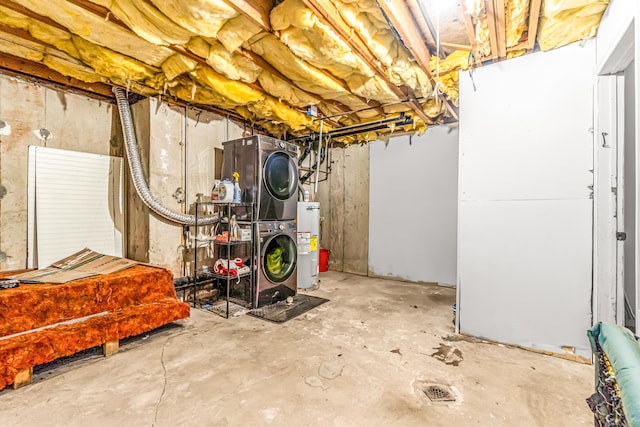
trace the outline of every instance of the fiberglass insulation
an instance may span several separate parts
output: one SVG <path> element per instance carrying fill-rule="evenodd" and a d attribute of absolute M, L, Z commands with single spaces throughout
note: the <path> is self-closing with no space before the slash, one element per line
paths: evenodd
<path fill-rule="evenodd" d="M 47 24 L 0 6 L 0 23 L 28 32 L 36 41 L 29 42 L 6 33 L 0 33 L 0 51 L 44 64 L 62 74 L 87 82 L 113 83 L 147 96 L 165 93 L 195 104 L 207 104 L 234 111 L 252 122 L 276 132 L 318 130 L 319 122 L 299 111 L 316 104 L 322 112 L 329 115 L 356 109 L 355 114 L 337 119 L 343 123 L 353 123 L 356 116 L 362 121 L 381 117 L 381 110 L 390 115 L 409 110 L 408 105 L 396 104 L 401 98 L 327 24 L 320 20 L 299 0 L 286 0 L 272 10 L 269 18 L 276 35 L 264 31 L 256 24 L 221 0 L 153 0 L 142 2 L 131 0 L 92 0 L 124 25 L 67 1 L 49 0 L 16 0 L 17 4 L 51 18 L 57 25 Z M 374 0 L 336 2 L 341 17 L 366 44 L 393 84 L 412 89 L 428 114 L 439 115 L 440 105 L 427 101 L 433 91 L 428 76 L 421 70 L 394 36 Z M 379 104 L 391 106 L 371 108 Z M 285 79 L 274 73 L 275 68 Z"/>
<path fill-rule="evenodd" d="M 102 82 L 116 84 L 146 96 L 169 94 L 190 103 L 212 105 L 232 111 L 276 134 L 303 133 L 318 129 L 319 122 L 301 112 L 309 105 L 315 105 L 326 115 L 356 110 L 335 120 L 345 124 L 374 119 L 411 110 L 407 104 L 398 103 L 403 97 L 388 82 L 416 96 L 427 116 L 436 117 L 445 111 L 444 103 L 434 100 L 432 80 L 415 62 L 390 28 L 375 0 L 333 0 L 327 4 L 331 6 L 334 20 L 342 22 L 370 53 L 377 69 L 384 71 L 384 79 L 372 69 L 373 65 L 354 53 L 348 43 L 300 0 L 285 0 L 272 9 L 269 18 L 273 32 L 267 31 L 222 0 L 91 0 L 106 16 L 94 13 L 67 0 L 13 0 L 16 4 L 51 19 L 54 24 L 32 18 L 0 5 L 0 24 L 30 33 L 29 40 L 0 30 L 0 51 L 45 65 L 62 74 L 89 83 Z M 539 34 L 540 46 L 544 51 L 594 34 L 608 0 L 543 0 Z M 440 92 L 457 105 L 458 101 L 458 70 L 467 68 L 468 52 L 456 51 L 430 68 Z M 505 0 L 505 26 L 507 47 L 512 48 L 522 42 L 528 27 L 529 0 Z M 495 54 L 491 52 L 484 0 L 475 0 L 469 9 L 476 29 L 478 50 L 485 59 Z M 415 116 L 416 127 L 422 129 L 425 125 Z M 525 51 L 513 50 L 507 54 L 512 57 Z"/>
<path fill-rule="evenodd" d="M 538 38 L 540 49 L 544 51 L 552 49 L 595 36 L 602 16 L 609 3 L 609 0 L 543 0 Z"/>

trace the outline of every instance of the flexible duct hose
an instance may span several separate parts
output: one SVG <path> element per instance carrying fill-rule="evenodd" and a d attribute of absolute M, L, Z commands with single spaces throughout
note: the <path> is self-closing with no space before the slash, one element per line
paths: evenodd
<path fill-rule="evenodd" d="M 115 95 L 117 103 L 122 126 L 126 152 L 129 165 L 130 172 L 136 192 L 148 208 L 160 216 L 170 221 L 186 225 L 195 225 L 195 216 L 175 212 L 165 207 L 153 197 L 143 175 L 142 167 L 139 154 L 128 100 L 123 89 L 115 87 L 112 88 Z M 198 225 L 205 225 L 218 222 L 219 217 L 216 215 L 206 217 L 198 218 Z"/>

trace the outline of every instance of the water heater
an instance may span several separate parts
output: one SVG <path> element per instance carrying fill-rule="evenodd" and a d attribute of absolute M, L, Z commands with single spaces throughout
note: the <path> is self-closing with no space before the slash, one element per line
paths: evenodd
<path fill-rule="evenodd" d="M 298 251 L 298 288 L 302 289 L 311 288 L 318 284 L 319 264 L 319 254 L 320 244 L 319 240 L 320 224 L 320 204 L 317 202 L 298 202 L 297 207 L 297 229 Z"/>

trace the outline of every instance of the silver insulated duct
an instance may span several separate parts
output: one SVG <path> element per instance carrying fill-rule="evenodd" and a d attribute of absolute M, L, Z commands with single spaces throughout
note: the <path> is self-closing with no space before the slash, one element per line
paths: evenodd
<path fill-rule="evenodd" d="M 184 214 L 172 211 L 164 206 L 153 197 L 143 175 L 142 167 L 133 125 L 129 103 L 124 90 L 113 86 L 113 93 L 115 94 L 122 126 L 126 152 L 129 165 L 130 172 L 135 189 L 138 195 L 149 209 L 167 220 L 185 225 L 195 225 L 195 215 Z M 215 223 L 219 220 L 218 215 L 198 218 L 198 225 L 203 225 Z"/>

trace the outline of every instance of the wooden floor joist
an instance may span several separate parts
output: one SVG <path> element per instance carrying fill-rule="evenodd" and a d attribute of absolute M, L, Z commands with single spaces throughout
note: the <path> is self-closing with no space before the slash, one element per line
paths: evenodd
<path fill-rule="evenodd" d="M 0 52 L 0 71 L 4 74 L 18 76 L 24 78 L 31 78 L 39 82 L 46 83 L 59 89 L 63 89 L 70 92 L 113 103 L 114 100 L 110 85 L 102 83 L 88 83 L 69 77 L 63 75 L 56 71 L 49 68 L 43 64 L 30 61 Z"/>
<path fill-rule="evenodd" d="M 466 6 L 466 1 L 460 1 L 463 17 L 465 22 L 465 26 L 467 34 L 471 47 L 471 52 L 473 53 L 474 63 L 475 66 L 481 66 L 482 63 L 477 49 L 477 42 L 476 38 L 475 29 L 470 13 Z"/>
<path fill-rule="evenodd" d="M 537 34 L 542 0 L 531 0 L 530 7 L 529 19 L 528 34 L 528 50 L 534 50 Z"/>
<path fill-rule="evenodd" d="M 269 15 L 271 10 L 273 7 L 273 0 L 223 0 L 226 4 L 245 16 L 264 30 L 270 32 L 271 28 Z"/>
<path fill-rule="evenodd" d="M 495 17 L 494 6 L 494 0 L 485 0 L 486 12 L 486 16 L 489 32 L 491 51 L 490 57 L 493 59 L 497 58 L 499 55 L 498 49 L 497 32 Z"/>
<path fill-rule="evenodd" d="M 496 30 L 496 37 L 498 57 L 502 59 L 506 58 L 507 53 L 506 42 L 506 30 L 505 11 L 505 7 L 504 0 L 494 0 L 494 14 Z"/>

